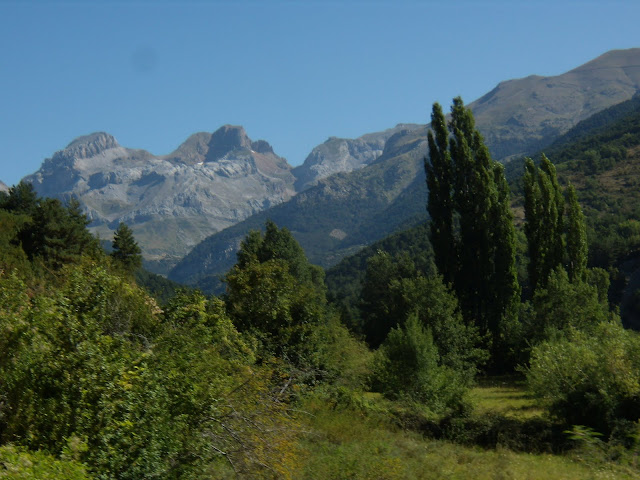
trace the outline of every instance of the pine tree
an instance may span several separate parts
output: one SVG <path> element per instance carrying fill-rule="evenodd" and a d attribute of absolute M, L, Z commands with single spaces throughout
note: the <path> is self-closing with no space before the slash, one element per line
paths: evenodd
<path fill-rule="evenodd" d="M 583 213 L 577 199 L 575 188 L 570 184 L 567 188 L 567 211 L 568 215 L 567 234 L 567 255 L 568 259 L 567 266 L 567 272 L 571 281 L 574 282 L 584 281 L 586 278 L 586 268 L 587 264 L 588 248 L 586 236 L 586 226 Z"/>
<path fill-rule="evenodd" d="M 141 251 L 136 241 L 130 228 L 125 224 L 121 222 L 118 227 L 114 235 L 114 239 L 112 244 L 113 250 L 110 256 L 123 266 L 125 270 L 132 273 L 136 270 L 141 267 L 142 263 Z"/>

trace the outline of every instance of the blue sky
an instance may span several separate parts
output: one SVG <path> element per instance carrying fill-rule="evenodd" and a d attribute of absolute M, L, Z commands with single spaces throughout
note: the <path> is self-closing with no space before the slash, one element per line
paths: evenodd
<path fill-rule="evenodd" d="M 639 47 L 640 1 L 618 1 L 401 1 L 134 1 L 0 1 L 0 180 L 10 185 L 38 169 L 42 161 L 80 135 L 102 130 L 113 134 L 123 146 L 146 149 L 155 154 L 169 154 L 193 132 L 215 130 L 225 124 L 243 124 L 252 140 L 265 139 L 294 166 L 302 163 L 311 149 L 331 136 L 352 137 L 392 127 L 398 123 L 426 123 L 434 100 L 448 107 L 453 96 L 461 95 L 468 104 L 502 81 L 531 75 L 559 75 L 612 49 Z"/>

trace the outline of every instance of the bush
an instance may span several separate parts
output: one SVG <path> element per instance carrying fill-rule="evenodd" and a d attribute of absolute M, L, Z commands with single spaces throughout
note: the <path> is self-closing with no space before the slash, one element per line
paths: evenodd
<path fill-rule="evenodd" d="M 440 359 L 430 330 L 425 330 L 416 315 L 411 315 L 403 327 L 397 327 L 392 330 L 378 352 L 378 359 L 374 375 L 374 386 L 389 398 L 405 398 L 423 403 L 435 413 L 455 410 L 463 407 L 463 396 L 466 391 L 467 383 L 462 373 L 439 363 Z"/>
<path fill-rule="evenodd" d="M 637 333 L 626 330 L 617 322 L 602 322 L 588 333 L 571 328 L 565 335 L 544 342 L 533 348 L 527 378 L 531 389 L 547 406 L 551 414 L 567 425 L 582 425 L 590 427 L 606 435 L 612 434 L 616 429 L 622 431 L 621 426 L 640 419 L 640 338 Z"/>

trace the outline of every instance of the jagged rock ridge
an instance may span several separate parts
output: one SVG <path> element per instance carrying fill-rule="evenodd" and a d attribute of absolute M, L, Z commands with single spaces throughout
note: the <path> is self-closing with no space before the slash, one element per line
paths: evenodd
<path fill-rule="evenodd" d="M 297 191 L 301 191 L 318 183 L 318 181 L 335 173 L 348 172 L 359 169 L 373 162 L 382 155 L 386 141 L 393 135 L 400 131 L 409 131 L 421 128 L 417 124 L 400 124 L 395 127 L 384 131 L 365 135 L 355 139 L 331 137 L 323 143 L 315 147 L 307 157 L 302 165 L 293 169 L 293 173 L 296 178 L 295 186 Z"/>
<path fill-rule="evenodd" d="M 126 222 L 133 230 L 146 258 L 158 262 L 174 263 L 202 239 L 259 211 L 289 199 L 294 193 L 291 169 L 286 160 L 276 155 L 266 141 L 252 142 L 242 127 L 226 125 L 213 133 L 200 133 L 193 135 L 172 153 L 164 156 L 156 156 L 146 151 L 130 149 L 120 146 L 112 135 L 100 132 L 78 138 L 44 162 L 39 171 L 25 178 L 34 185 L 40 195 L 60 198 L 78 197 L 91 220 L 90 228 L 104 238 L 109 238 L 119 222 Z"/>

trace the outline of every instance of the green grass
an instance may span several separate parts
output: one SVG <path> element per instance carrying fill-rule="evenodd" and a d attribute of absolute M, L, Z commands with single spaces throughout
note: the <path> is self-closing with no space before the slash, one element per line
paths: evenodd
<path fill-rule="evenodd" d="M 301 409 L 308 413 L 303 418 L 305 434 L 301 444 L 300 468 L 292 478 L 326 480 L 337 479 L 519 479 L 639 479 L 640 471 L 631 466 L 609 461 L 604 457 L 577 450 L 564 455 L 539 454 L 516 452 L 500 446 L 496 448 L 483 448 L 428 438 L 419 431 L 400 427 L 395 409 L 403 408 L 374 395 L 365 394 L 342 403 L 315 396 L 304 401 Z M 475 404 L 474 417 L 489 414 L 518 418 L 525 422 L 542 414 L 527 396 L 521 381 L 511 378 L 483 382 L 471 393 Z"/>
<path fill-rule="evenodd" d="M 536 403 L 535 399 L 528 393 L 523 379 L 519 377 L 490 377 L 485 379 L 480 379 L 477 386 L 471 390 L 470 397 L 476 414 L 480 415 L 489 413 L 502 415 L 509 418 L 524 419 L 528 419 L 541 416 L 545 413 Z"/>

